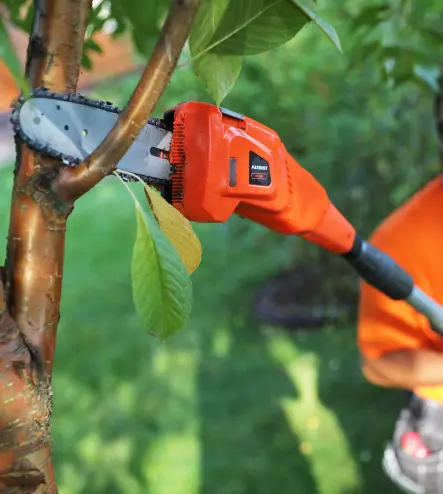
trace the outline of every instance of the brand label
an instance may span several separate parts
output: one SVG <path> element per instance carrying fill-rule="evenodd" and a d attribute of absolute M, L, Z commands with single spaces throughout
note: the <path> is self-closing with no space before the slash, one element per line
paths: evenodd
<path fill-rule="evenodd" d="M 265 186 L 269 186 L 271 183 L 271 177 L 270 170 L 268 162 L 254 152 L 250 150 L 249 161 L 249 183 L 252 185 Z"/>

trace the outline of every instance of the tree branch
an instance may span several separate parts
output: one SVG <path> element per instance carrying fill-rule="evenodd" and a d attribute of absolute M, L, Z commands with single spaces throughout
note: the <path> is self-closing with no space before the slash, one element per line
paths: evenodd
<path fill-rule="evenodd" d="M 73 168 L 64 167 L 53 183 L 53 190 L 58 197 L 65 201 L 74 201 L 93 187 L 113 171 L 118 163 L 125 154 L 149 118 L 165 88 L 177 63 L 180 54 L 187 39 L 201 0 L 173 0 L 172 6 L 149 62 L 127 106 L 120 115 L 118 121 L 94 152 L 77 167 Z"/>

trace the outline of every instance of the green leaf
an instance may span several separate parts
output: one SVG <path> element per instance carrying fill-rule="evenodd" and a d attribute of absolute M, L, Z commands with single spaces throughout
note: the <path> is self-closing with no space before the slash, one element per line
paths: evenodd
<path fill-rule="evenodd" d="M 244 55 L 254 55 L 270 50 L 291 40 L 305 25 L 311 19 L 300 9 L 295 9 L 289 0 L 206 0 L 202 6 L 191 36 L 191 41 L 193 46 L 192 55 L 194 60 L 206 53 L 216 53 Z"/>
<path fill-rule="evenodd" d="M 82 55 L 81 62 L 81 66 L 87 70 L 91 70 L 93 65 L 91 60 L 88 54 L 87 53 L 83 53 Z"/>
<path fill-rule="evenodd" d="M 201 6 L 189 40 L 190 49 L 193 62 L 194 69 L 198 77 L 204 82 L 207 91 L 219 106 L 223 100 L 233 87 L 240 74 L 242 67 L 242 57 L 235 55 L 229 55 L 214 53 L 205 53 L 194 59 L 193 54 L 201 51 L 213 33 L 230 1 L 228 0 L 205 0 Z"/>
<path fill-rule="evenodd" d="M 144 212 L 136 199 L 137 231 L 133 252 L 131 272 L 133 295 L 135 306 L 148 332 L 163 340 L 180 330 L 186 322 L 190 314 L 192 302 L 192 286 L 190 277 L 179 255 L 168 239 L 161 231 L 153 216 Z"/>
<path fill-rule="evenodd" d="M 25 94 L 29 93 L 30 89 L 28 84 L 23 74 L 23 70 L 20 61 L 15 52 L 2 18 L 0 16 L 0 59 L 2 59 L 11 73 L 18 88 Z"/>
<path fill-rule="evenodd" d="M 142 54 L 149 55 L 160 31 L 162 22 L 166 15 L 169 7 L 170 1 L 164 0 L 151 0 L 147 1 L 133 0 L 113 0 L 111 3 L 111 14 L 116 20 L 118 24 L 123 30 L 126 25 L 130 25 L 133 42 L 137 50 Z"/>
<path fill-rule="evenodd" d="M 387 4 L 375 5 L 371 5 L 362 9 L 352 19 L 349 23 L 350 30 L 355 30 L 361 27 L 369 28 L 373 27 L 386 19 L 389 15 L 390 10 L 392 7 L 388 2 Z"/>
<path fill-rule="evenodd" d="M 90 71 L 93 67 L 92 61 L 89 54 L 90 52 L 103 53 L 102 48 L 95 41 L 91 39 L 87 39 L 83 45 L 83 49 L 81 63 L 82 67 Z"/>
<path fill-rule="evenodd" d="M 207 91 L 219 106 L 223 100 L 231 90 L 240 75 L 242 67 L 242 57 L 235 55 L 213 54 L 205 54 L 193 63 L 195 72 L 204 83 Z"/>
<path fill-rule="evenodd" d="M 305 6 L 296 0 L 290 0 L 295 7 L 303 12 L 309 19 L 311 21 L 319 27 L 320 29 L 342 54 L 342 49 L 340 41 L 337 33 L 335 29 L 327 22 L 316 14 L 310 9 Z"/>
<path fill-rule="evenodd" d="M 88 51 L 93 51 L 100 54 L 104 53 L 100 45 L 98 44 L 93 40 L 91 39 L 89 39 L 85 41 L 83 47 L 85 52 Z"/>
<path fill-rule="evenodd" d="M 8 21 L 15 26 L 29 33 L 31 28 L 33 16 L 34 8 L 34 2 L 30 2 L 26 0 L 0 0 L 0 6 L 3 5 L 5 6 L 8 12 Z"/>
<path fill-rule="evenodd" d="M 275 48 L 289 41 L 308 23 L 312 21 L 318 25 L 341 51 L 337 34 L 331 26 L 316 15 L 313 11 L 293 0 L 204 0 L 192 29 L 189 42 L 191 55 L 196 73 L 204 81 L 207 90 L 219 105 L 235 83 L 241 71 L 242 63 L 242 56 L 258 54 Z"/>

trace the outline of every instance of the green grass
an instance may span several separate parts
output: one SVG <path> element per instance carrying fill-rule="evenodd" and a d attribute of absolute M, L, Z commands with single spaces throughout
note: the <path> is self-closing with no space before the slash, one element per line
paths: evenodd
<path fill-rule="evenodd" d="M 53 433 L 56 474 L 62 494 L 143 494 L 365 494 L 397 492 L 380 471 L 380 456 L 404 397 L 402 393 L 380 390 L 365 383 L 359 371 L 354 328 L 329 329 L 323 332 L 291 335 L 259 324 L 249 316 L 249 296 L 254 285 L 282 265 L 281 254 L 292 248 L 292 242 L 257 228 L 242 233 L 242 221 L 234 220 L 225 225 L 195 225 L 203 245 L 204 261 L 193 277 L 195 297 L 192 316 L 186 328 L 164 345 L 144 333 L 133 307 L 129 271 L 135 220 L 132 201 L 116 179 L 108 179 L 79 202 L 68 223 L 63 299 L 54 373 Z M 0 226 L 6 237 L 10 194 L 11 168 L 0 170 Z"/>

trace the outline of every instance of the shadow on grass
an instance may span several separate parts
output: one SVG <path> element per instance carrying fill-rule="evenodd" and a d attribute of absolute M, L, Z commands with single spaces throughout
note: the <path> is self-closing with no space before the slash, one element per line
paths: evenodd
<path fill-rule="evenodd" d="M 282 413 L 280 401 L 285 395 L 296 398 L 297 392 L 292 383 L 267 351 L 265 338 L 250 326 L 239 308 L 244 307 L 241 278 L 236 286 L 234 275 L 222 283 L 226 269 L 218 250 L 223 243 L 223 231 L 215 227 L 203 228 L 199 231 L 204 247 L 204 262 L 194 278 L 195 298 L 193 314 L 186 328 L 164 345 L 142 332 L 132 304 L 129 269 L 135 222 L 131 203 L 115 182 L 99 188 L 79 203 L 69 223 L 61 323 L 59 331 L 54 372 L 54 408 L 53 423 L 55 466 L 61 492 L 72 494 L 82 493 L 217 494 L 243 494 L 290 493 L 298 486 L 303 486 L 302 492 L 317 493 L 308 460 L 300 450 L 300 443 Z M 109 215 L 111 204 L 117 200 L 120 206 Z M 233 296 L 226 295 L 234 285 Z"/>
<path fill-rule="evenodd" d="M 354 493 L 369 494 L 380 492 L 387 494 L 396 494 L 401 493 L 390 481 L 381 470 L 381 460 L 385 445 L 391 439 L 397 417 L 401 408 L 405 406 L 410 396 L 409 392 L 379 388 L 369 384 L 364 380 L 359 367 L 359 357 L 355 337 L 355 328 L 350 327 L 342 330 L 331 329 L 315 334 L 301 334 L 294 336 L 297 347 L 304 352 L 314 353 L 319 356 L 318 393 L 321 403 L 334 414 L 346 438 L 353 456 L 358 463 L 360 489 Z"/>
<path fill-rule="evenodd" d="M 236 316 L 223 314 L 224 326 L 215 333 L 209 330 L 201 334 L 201 356 L 198 376 L 201 452 L 201 494 L 289 494 L 294 492 L 317 493 L 316 483 L 313 477 L 309 460 L 302 452 L 302 442 L 291 429 L 281 407 L 281 400 L 285 397 L 298 398 L 297 390 L 282 368 L 270 355 L 263 335 L 254 332 L 241 314 Z"/>
<path fill-rule="evenodd" d="M 226 236 L 225 226 L 198 228 L 204 248 L 204 260 L 194 279 L 195 293 L 193 315 L 186 328 L 164 345 L 144 334 L 133 307 L 129 271 L 135 220 L 131 201 L 117 182 L 107 181 L 78 203 L 68 225 L 65 277 L 54 372 L 53 445 L 56 471 L 60 492 L 71 494 L 275 494 L 364 494 L 395 492 L 381 473 L 379 459 L 384 441 L 390 437 L 401 395 L 380 391 L 365 384 L 360 375 L 352 330 L 289 336 L 274 330 L 260 331 L 259 325 L 247 317 L 248 297 L 256 280 L 256 259 L 250 254 L 265 242 L 268 248 L 260 250 L 260 271 L 283 252 L 283 240 L 276 238 L 272 248 L 261 230 L 245 229 Z M 9 193 L 0 195 L 0 223 L 6 228 Z"/>

